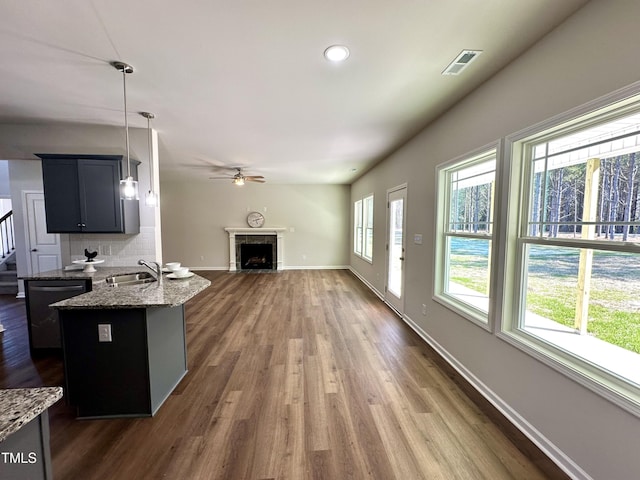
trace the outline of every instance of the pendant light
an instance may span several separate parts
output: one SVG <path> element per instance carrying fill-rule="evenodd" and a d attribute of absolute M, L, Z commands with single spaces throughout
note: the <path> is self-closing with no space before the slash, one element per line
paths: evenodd
<path fill-rule="evenodd" d="M 154 207 L 158 206 L 158 197 L 153 188 L 154 179 L 153 168 L 152 141 L 152 133 L 150 125 L 150 121 L 155 118 L 155 114 L 148 112 L 140 112 L 140 114 L 147 119 L 148 135 L 149 166 L 150 188 L 145 197 L 145 205 L 147 206 Z"/>
<path fill-rule="evenodd" d="M 112 63 L 112 66 L 123 74 L 124 106 L 125 130 L 127 165 L 127 176 L 120 181 L 120 193 L 121 199 L 128 200 L 138 200 L 138 182 L 131 177 L 130 158 L 129 133 L 128 124 L 127 106 L 126 83 L 126 75 L 133 73 L 134 70 L 132 66 L 122 62 L 117 61 Z"/>

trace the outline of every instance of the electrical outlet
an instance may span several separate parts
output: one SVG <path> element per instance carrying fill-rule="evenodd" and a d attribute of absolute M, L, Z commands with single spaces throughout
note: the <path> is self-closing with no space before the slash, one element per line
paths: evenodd
<path fill-rule="evenodd" d="M 112 339 L 111 324 L 98 324 L 98 341 L 101 342 L 112 342 Z"/>
<path fill-rule="evenodd" d="M 427 308 L 426 304 L 422 304 L 422 315 L 427 315 Z"/>

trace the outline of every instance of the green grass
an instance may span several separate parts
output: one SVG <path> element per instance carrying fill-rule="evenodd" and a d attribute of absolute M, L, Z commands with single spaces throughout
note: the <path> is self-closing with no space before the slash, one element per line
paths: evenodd
<path fill-rule="evenodd" d="M 636 353 L 640 353 L 640 313 L 621 309 L 621 305 L 628 305 L 632 297 L 625 291 L 614 289 L 600 289 L 592 291 L 588 315 L 587 332 L 599 339 Z M 575 306 L 576 290 L 575 286 L 567 286 L 550 275 L 538 283 L 544 283 L 544 288 L 536 288 L 537 282 L 530 282 L 530 288 L 527 294 L 527 310 L 566 326 L 573 328 L 575 320 Z"/>
<path fill-rule="evenodd" d="M 633 302 L 637 302 L 638 281 L 623 279 L 603 281 L 593 278 L 591 291 L 587 332 L 599 339 L 633 352 L 640 354 L 640 309 L 633 307 Z M 575 318 L 575 299 L 577 293 L 575 275 L 552 274 L 553 270 L 547 270 L 544 275 L 530 274 L 528 279 L 527 310 L 573 329 Z M 482 294 L 487 293 L 487 258 L 470 255 L 456 255 L 451 257 L 450 280 Z"/>

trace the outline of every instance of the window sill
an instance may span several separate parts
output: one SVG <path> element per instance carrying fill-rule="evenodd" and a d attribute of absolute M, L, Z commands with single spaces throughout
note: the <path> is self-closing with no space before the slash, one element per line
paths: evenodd
<path fill-rule="evenodd" d="M 616 346 L 590 335 L 581 335 L 573 329 L 527 311 L 527 326 L 520 330 L 502 331 L 498 336 L 538 359 L 593 391 L 603 396 L 622 408 L 639 417 L 640 417 L 640 355 Z"/>
<path fill-rule="evenodd" d="M 487 297 L 476 292 L 461 285 L 450 282 L 450 291 L 445 293 L 438 293 L 434 294 L 433 299 L 466 319 L 486 330 L 491 331 L 488 321 L 488 310 L 489 302 Z"/>

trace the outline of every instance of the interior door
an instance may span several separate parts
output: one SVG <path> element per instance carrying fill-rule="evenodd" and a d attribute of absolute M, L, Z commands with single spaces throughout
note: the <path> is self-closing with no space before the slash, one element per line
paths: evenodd
<path fill-rule="evenodd" d="M 388 217 L 387 224 L 388 228 L 387 235 L 387 280 L 385 292 L 385 301 L 402 315 L 404 308 L 404 272 L 405 250 L 405 222 L 406 200 L 406 186 L 400 186 L 387 192 Z"/>
<path fill-rule="evenodd" d="M 43 192 L 24 192 L 24 199 L 26 226 L 28 231 L 26 237 L 28 243 L 27 248 L 27 268 L 30 276 L 42 272 L 61 268 L 61 259 L 60 236 L 56 234 L 47 233 L 46 222 L 46 216 L 44 198 Z"/>

